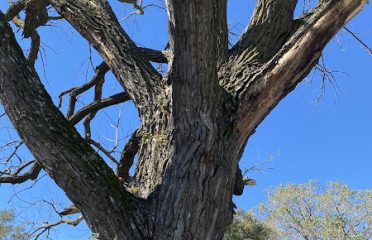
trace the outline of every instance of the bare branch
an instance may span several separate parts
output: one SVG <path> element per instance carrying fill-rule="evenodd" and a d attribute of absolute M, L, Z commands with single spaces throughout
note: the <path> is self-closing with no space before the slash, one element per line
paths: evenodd
<path fill-rule="evenodd" d="M 67 219 L 63 218 L 58 221 L 51 223 L 44 224 L 41 226 L 37 228 L 31 233 L 27 236 L 30 237 L 35 236 L 34 239 L 36 240 L 40 238 L 45 232 L 49 232 L 52 228 L 57 226 L 61 224 L 66 224 L 74 226 L 76 226 L 83 220 L 83 216 L 82 215 L 75 219 L 76 220 Z"/>
<path fill-rule="evenodd" d="M 95 47 L 102 56 L 120 83 L 139 109 L 141 115 L 148 111 L 159 91 L 163 91 L 161 79 L 162 77 L 141 53 L 141 52 L 121 27 L 108 2 L 103 0 L 83 0 L 79 1 L 71 0 L 52 0 L 51 2 L 61 16 L 71 23 L 71 25 L 87 39 L 91 45 Z M 81 14 L 92 17 L 81 18 Z"/>
<path fill-rule="evenodd" d="M 74 114 L 76 101 L 77 101 L 77 97 L 102 81 L 105 75 L 110 69 L 106 63 L 103 62 L 97 66 L 95 70 L 95 74 L 89 82 L 79 87 L 75 87 L 70 89 L 63 92 L 59 95 L 59 108 L 62 106 L 63 96 L 69 93 L 70 97 L 70 101 L 68 109 L 67 117 L 71 117 Z M 145 58 L 146 58 L 150 61 L 160 63 L 167 63 L 172 56 L 172 51 L 168 50 L 164 51 L 160 51 L 152 49 L 146 48 L 138 48 Z"/>
<path fill-rule="evenodd" d="M 89 105 L 86 106 L 76 113 L 69 118 L 69 121 L 74 125 L 80 121 L 86 116 L 91 113 L 110 106 L 123 102 L 128 101 L 130 100 L 128 95 L 126 94 L 128 93 L 122 92 L 124 93 L 119 93 L 111 96 L 107 98 L 100 100 L 98 100 Z"/>
<path fill-rule="evenodd" d="M 94 146 L 100 151 L 101 151 L 113 162 L 117 165 L 120 163 L 112 156 L 110 152 L 105 149 L 101 144 L 95 141 L 90 138 L 86 140 L 89 141 L 87 142 Z"/>
<path fill-rule="evenodd" d="M 95 70 L 95 73 L 91 80 L 87 83 L 79 87 L 72 88 L 66 91 L 62 92 L 59 96 L 59 108 L 61 107 L 63 99 L 62 99 L 64 95 L 69 94 L 70 96 L 70 101 L 68 109 L 67 116 L 68 118 L 72 116 L 74 114 L 76 101 L 77 100 L 77 96 L 83 93 L 91 88 L 97 84 L 101 81 L 103 81 L 103 79 L 106 73 L 110 70 L 106 63 L 104 62 L 103 62 L 97 66 Z"/>
<path fill-rule="evenodd" d="M 356 34 L 349 29 L 345 26 L 344 29 L 356 39 L 372 56 L 372 48 L 367 45 L 362 39 L 357 36 L 357 34 Z"/>
<path fill-rule="evenodd" d="M 20 184 L 28 180 L 35 180 L 38 176 L 42 168 L 40 164 L 34 160 L 21 165 L 14 173 L 6 176 L 0 176 L 0 183 Z M 33 164 L 30 170 L 22 174 L 19 173 L 25 168 L 31 164 Z"/>
<path fill-rule="evenodd" d="M 16 156 L 16 153 L 21 146 L 23 145 L 23 141 L 21 141 L 16 145 L 11 153 L 4 162 L 5 162 L 6 165 L 11 159 L 11 157 L 12 159 L 15 154 Z M 1 148 L 3 148 L 2 146 Z"/>
<path fill-rule="evenodd" d="M 117 168 L 117 175 L 121 181 L 125 182 L 129 182 L 130 178 L 129 171 L 133 164 L 136 153 L 137 154 L 142 136 L 142 129 L 140 128 L 134 132 L 122 151 L 120 161 Z"/>

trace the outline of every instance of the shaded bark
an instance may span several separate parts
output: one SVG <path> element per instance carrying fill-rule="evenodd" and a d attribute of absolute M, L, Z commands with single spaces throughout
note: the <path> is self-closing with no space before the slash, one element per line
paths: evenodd
<path fill-rule="evenodd" d="M 224 231 L 232 219 L 233 207 L 232 198 L 234 191 L 238 194 L 242 192 L 241 177 L 237 166 L 248 138 L 267 115 L 306 75 L 313 67 L 327 43 L 365 4 L 366 0 L 336 0 L 320 1 L 318 6 L 302 18 L 294 20 L 293 13 L 297 0 L 258 0 L 252 20 L 235 46 L 229 50 L 227 44 L 226 0 L 168 0 L 170 45 L 173 52 L 147 51 L 147 58 L 144 51 L 137 47 L 121 27 L 113 13 L 108 2 L 104 0 L 51 0 L 52 4 L 63 17 L 95 47 L 107 63 L 104 73 L 110 68 L 125 90 L 125 94 L 101 100 L 72 116 L 77 121 L 82 119 L 86 113 L 131 98 L 139 110 L 142 122 L 140 139 L 135 135 L 123 153 L 118 172 L 119 177 L 129 182 L 127 187 L 122 186 L 118 177 L 89 146 L 52 103 L 33 68 L 29 66 L 13 36 L 10 28 L 1 15 L 0 44 L 0 97 L 8 115 L 24 141 L 46 171 L 66 193 L 73 203 L 82 213 L 92 230 L 99 233 L 101 239 L 221 239 Z M 169 63 L 169 72 L 163 77 L 148 62 L 152 59 Z M 138 150 L 138 163 L 133 180 L 127 173 Z"/>

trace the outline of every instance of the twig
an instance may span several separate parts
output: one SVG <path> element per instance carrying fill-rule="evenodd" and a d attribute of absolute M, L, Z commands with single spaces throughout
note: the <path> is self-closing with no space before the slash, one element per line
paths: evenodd
<path fill-rule="evenodd" d="M 87 139 L 88 143 L 89 143 L 94 146 L 99 150 L 103 152 L 109 159 L 117 165 L 120 163 L 112 156 L 110 152 L 105 149 L 105 148 L 101 146 L 101 144 L 91 139 Z"/>
<path fill-rule="evenodd" d="M 43 234 L 48 231 L 49 232 L 51 228 L 52 228 L 61 224 L 65 224 L 64 223 L 69 225 L 76 226 L 83 220 L 83 216 L 79 216 L 77 219 L 73 220 L 69 219 L 65 219 L 63 218 L 56 222 L 46 224 L 37 228 L 31 233 L 28 236 L 29 238 L 36 234 L 35 238 L 33 239 L 37 240 Z M 40 233 L 37 233 L 38 232 Z"/>
<path fill-rule="evenodd" d="M 122 92 L 101 100 L 96 101 L 86 106 L 70 117 L 69 120 L 74 125 L 80 121 L 87 115 L 90 113 L 94 112 L 107 107 L 130 100 L 130 99 L 126 92 Z"/>
<path fill-rule="evenodd" d="M 362 44 L 362 45 L 372 56 L 372 48 L 370 47 L 360 38 L 353 32 L 346 27 L 343 28 L 350 34 L 361 44 Z"/>

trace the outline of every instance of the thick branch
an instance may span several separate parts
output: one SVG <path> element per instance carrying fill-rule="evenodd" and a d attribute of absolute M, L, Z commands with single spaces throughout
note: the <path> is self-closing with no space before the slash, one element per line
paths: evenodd
<path fill-rule="evenodd" d="M 247 71 L 241 70 L 239 74 L 235 77 L 233 85 L 236 96 L 241 100 L 239 114 L 238 130 L 242 133 L 242 137 L 246 138 L 275 106 L 283 98 L 304 78 L 317 62 L 323 49 L 336 33 L 354 16 L 360 11 L 367 2 L 367 0 L 330 0 L 326 1 L 321 1 L 317 7 L 298 21 L 299 27 L 292 34 L 278 53 L 269 61 L 263 66 L 252 71 Z"/>
<path fill-rule="evenodd" d="M 54 105 L 33 67 L 30 66 L 15 38 L 11 29 L 0 12 L 0 64 L 0 98 L 9 118 L 29 149 L 44 169 L 66 193 L 72 202 L 81 210 L 84 217 L 94 231 L 98 232 L 103 239 L 127 239 L 141 234 L 136 228 L 142 220 L 140 211 L 136 205 L 140 203 L 124 190 L 118 179 L 110 168 L 79 134 L 75 128 L 65 119 L 63 115 Z M 101 225 L 101 221 L 106 221 L 111 223 L 109 227 Z M 119 215 L 123 218 L 109 219 Z"/>
<path fill-rule="evenodd" d="M 293 14 L 298 0 L 258 0 L 252 19 L 244 32 L 236 44 L 231 51 L 236 55 L 244 55 L 244 59 L 251 60 L 251 58 L 255 58 L 259 62 L 263 62 L 271 58 L 281 47 L 291 31 L 292 31 L 294 22 L 293 19 Z"/>
<path fill-rule="evenodd" d="M 52 0 L 51 3 L 62 16 L 79 32 L 88 40 L 91 45 L 95 47 L 102 56 L 116 77 L 139 109 L 140 112 L 143 116 L 147 110 L 148 113 L 148 108 L 155 99 L 157 91 L 161 91 L 160 84 L 161 76 L 152 66 L 121 27 L 109 4 L 106 0 Z"/>

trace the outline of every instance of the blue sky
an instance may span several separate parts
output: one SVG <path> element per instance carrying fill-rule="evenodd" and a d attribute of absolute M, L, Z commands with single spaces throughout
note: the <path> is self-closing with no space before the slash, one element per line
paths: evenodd
<path fill-rule="evenodd" d="M 321 75 L 316 72 L 311 73 L 295 90 L 280 103 L 258 128 L 256 132 L 251 138 L 241 161 L 242 170 L 258 165 L 267 170 L 263 172 L 249 172 L 248 176 L 257 180 L 257 186 L 246 188 L 243 195 L 234 199 L 238 207 L 248 209 L 265 200 L 266 190 L 270 187 L 288 183 L 303 183 L 309 180 L 318 180 L 322 183 L 339 180 L 356 189 L 372 188 L 372 95 L 370 91 L 372 87 L 371 75 L 372 65 L 372 56 L 345 31 L 341 31 L 324 51 L 324 60 L 328 69 L 334 71 L 337 86 L 335 89 L 329 82 L 325 82 L 325 92 L 318 103 L 316 101 L 321 91 Z M 74 86 L 80 85 L 88 80 L 92 75 L 92 69 L 89 58 L 89 45 L 68 24 L 56 22 L 49 27 L 41 29 L 43 48 L 37 67 L 41 77 L 56 103 L 60 92 Z M 57 189 L 53 182 L 45 175 L 31 190 L 21 191 L 28 186 L 0 186 L 0 208 L 15 208 L 19 222 L 23 224 L 34 219 L 41 223 L 44 219 L 52 221 L 57 219 L 51 208 L 36 200 L 43 198 L 55 203 L 60 209 L 69 204 L 62 191 Z M 166 22 L 166 12 L 156 7 L 145 8 L 145 16 L 136 16 L 122 21 L 124 28 L 139 46 L 161 49 L 165 46 L 167 29 Z M 93 137 L 102 141 L 108 147 L 113 146 L 111 139 L 115 138 L 116 124 L 120 136 L 119 147 L 123 146 L 128 136 L 139 124 L 137 114 L 132 104 L 124 104 L 106 110 L 98 115 L 92 124 L 96 130 Z M 255 1 L 229 0 L 229 26 L 233 32 L 238 33 L 242 31 L 249 20 Z M 357 33 L 367 43 L 372 47 L 372 7 L 368 4 L 364 11 L 348 24 L 348 28 Z M 50 234 L 52 239 L 85 239 L 90 235 L 83 223 L 79 228 L 60 227 Z M 110 73 L 104 91 L 106 97 L 122 90 Z M 111 1 L 120 20 L 133 11 L 131 6 Z M 14 138 L 14 132 L 10 129 L 7 121 L 3 119 L 0 122 L 0 141 L 7 141 L 10 135 Z M 92 51 L 92 61 L 94 65 L 99 64 L 100 58 Z M 144 5 L 151 3 L 162 5 L 162 0 L 144 0 Z M 26 159 L 31 159 L 29 153 L 23 148 L 19 154 Z M 91 93 L 78 100 L 86 103 L 91 97 Z M 22 47 L 27 51 L 29 42 L 22 40 Z M 5 1 L 1 1 L 0 7 L 3 11 L 6 6 Z M 301 13 L 300 6 L 296 12 Z M 13 195 L 12 201 L 8 203 Z"/>

